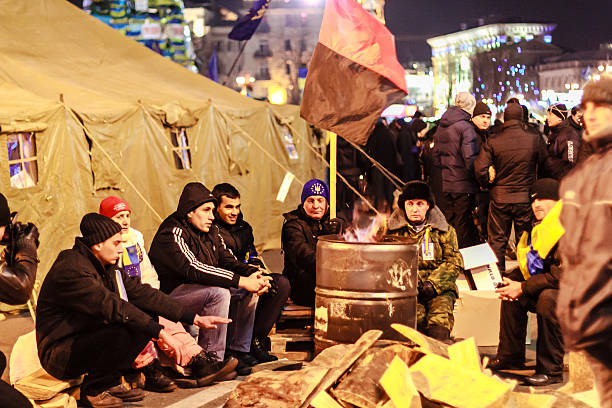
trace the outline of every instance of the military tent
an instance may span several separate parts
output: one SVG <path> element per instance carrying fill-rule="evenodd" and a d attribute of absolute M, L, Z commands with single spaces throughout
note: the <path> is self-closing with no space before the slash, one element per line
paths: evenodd
<path fill-rule="evenodd" d="M 148 245 L 162 219 L 174 211 L 182 188 L 188 181 L 200 181 L 211 188 L 219 182 L 229 181 L 241 191 L 245 216 L 254 228 L 257 245 L 264 248 L 279 248 L 282 213 L 294 207 L 299 199 L 301 183 L 322 173 L 322 164 L 312 153 L 313 134 L 307 123 L 300 119 L 298 106 L 276 106 L 244 97 L 164 58 L 108 27 L 64 0 L 0 0 L 0 147 L 8 149 L 8 159 L 0 162 L 0 191 L 7 196 L 12 209 L 20 212 L 19 220 L 36 222 L 41 231 L 39 279 L 44 276 L 60 250 L 71 247 L 83 213 L 96 210 L 100 200 L 109 195 L 120 195 L 129 202 L 133 211 L 133 225 L 144 233 Z M 276 195 L 287 171 L 296 175 L 285 202 L 276 201 Z"/>

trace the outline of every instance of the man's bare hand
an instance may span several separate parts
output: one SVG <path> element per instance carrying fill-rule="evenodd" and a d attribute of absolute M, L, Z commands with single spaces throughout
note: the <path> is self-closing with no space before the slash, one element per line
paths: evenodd
<path fill-rule="evenodd" d="M 519 296 L 523 294 L 521 282 L 518 282 L 504 277 L 503 282 L 505 286 L 500 287 L 495 291 L 499 296 L 500 299 L 504 300 L 513 301 L 517 300 Z"/>
<path fill-rule="evenodd" d="M 216 329 L 218 324 L 228 324 L 232 322 L 231 319 L 218 316 L 206 316 L 196 315 L 194 322 L 195 325 L 201 328 L 208 329 Z"/>
<path fill-rule="evenodd" d="M 265 281 L 261 277 L 261 272 L 257 272 L 247 277 L 241 276 L 239 280 L 238 287 L 247 290 L 247 291 L 257 293 L 261 291 L 266 287 Z"/>
<path fill-rule="evenodd" d="M 177 340 L 163 329 L 159 333 L 157 344 L 164 353 L 170 356 L 176 355 L 180 356 L 182 351 L 182 343 Z"/>

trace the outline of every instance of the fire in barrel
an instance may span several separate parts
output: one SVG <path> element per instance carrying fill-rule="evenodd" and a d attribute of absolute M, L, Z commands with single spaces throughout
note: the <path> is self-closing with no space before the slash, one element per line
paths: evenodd
<path fill-rule="evenodd" d="M 367 239 L 371 242 L 352 242 L 345 239 L 354 236 L 345 234 L 344 236 L 329 235 L 319 237 L 316 254 L 317 269 L 316 278 L 315 322 L 314 329 L 316 353 L 337 343 L 353 343 L 365 332 L 371 329 L 379 329 L 383 331 L 382 339 L 401 340 L 400 336 L 389 326 L 393 323 L 399 323 L 416 328 L 417 288 L 417 271 L 418 261 L 417 246 L 401 237 L 383 236 L 379 240 Z"/>

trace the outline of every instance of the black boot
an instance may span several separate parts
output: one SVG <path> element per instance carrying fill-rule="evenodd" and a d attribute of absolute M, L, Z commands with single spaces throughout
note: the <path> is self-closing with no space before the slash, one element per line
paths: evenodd
<path fill-rule="evenodd" d="M 425 329 L 425 334 L 428 336 L 447 344 L 453 344 L 453 342 L 450 338 L 450 330 L 445 327 L 437 325 L 431 325 Z"/>
<path fill-rule="evenodd" d="M 279 358 L 269 353 L 271 346 L 269 337 L 254 337 L 251 344 L 250 353 L 259 363 L 264 363 L 278 360 Z"/>
<path fill-rule="evenodd" d="M 153 362 L 146 366 L 141 368 L 141 370 L 145 377 L 145 389 L 151 391 L 156 392 L 165 393 L 173 391 L 177 387 L 175 383 L 169 378 L 165 375 L 163 371 L 160 363 L 158 359 L 154 359 Z"/>
<path fill-rule="evenodd" d="M 238 375 L 242 376 L 246 376 L 252 373 L 252 366 L 257 364 L 259 362 L 253 358 L 249 353 L 245 352 L 241 352 L 227 349 L 226 352 L 226 357 L 234 357 L 238 362 L 236 369 Z"/>
<path fill-rule="evenodd" d="M 215 381 L 221 381 L 226 378 L 230 378 L 235 370 L 238 362 L 235 358 L 231 357 L 222 362 L 218 360 L 214 354 L 202 351 L 200 353 L 192 358 L 187 366 L 191 368 L 193 377 L 197 380 L 197 384 L 199 387 L 208 385 Z"/>

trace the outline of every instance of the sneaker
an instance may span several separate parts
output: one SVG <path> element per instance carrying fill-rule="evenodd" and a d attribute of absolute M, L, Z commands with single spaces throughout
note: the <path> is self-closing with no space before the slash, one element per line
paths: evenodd
<path fill-rule="evenodd" d="M 216 359 L 214 354 L 202 351 L 200 353 L 192 358 L 188 365 L 192 369 L 192 374 L 200 387 L 208 385 L 227 376 L 236 369 L 239 361 L 235 358 L 231 357 L 222 362 Z"/>
<path fill-rule="evenodd" d="M 255 336 L 252 340 L 250 351 L 250 355 L 254 357 L 259 363 L 264 363 L 278 360 L 279 358 L 269 353 L 270 348 L 270 341 L 269 337 L 264 337 L 260 338 Z"/>
<path fill-rule="evenodd" d="M 124 406 L 122 400 L 110 394 L 108 390 L 107 390 L 95 395 L 87 395 L 82 392 L 79 402 L 79 406 L 82 406 L 96 408 L 123 408 Z"/>
<path fill-rule="evenodd" d="M 145 383 L 144 388 L 149 391 L 163 393 L 171 392 L 177 388 L 176 384 L 169 378 L 164 373 L 159 360 L 155 359 L 152 363 L 140 369 L 144 375 L 145 379 Z"/>
<path fill-rule="evenodd" d="M 145 395 L 144 391 L 138 388 L 130 389 L 126 387 L 123 383 L 115 386 L 108 389 L 107 391 L 113 396 L 120 399 L 125 402 L 131 402 L 140 401 L 144 399 Z"/>

